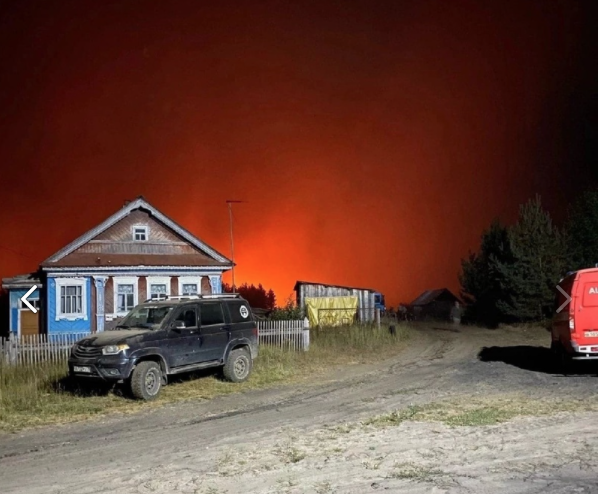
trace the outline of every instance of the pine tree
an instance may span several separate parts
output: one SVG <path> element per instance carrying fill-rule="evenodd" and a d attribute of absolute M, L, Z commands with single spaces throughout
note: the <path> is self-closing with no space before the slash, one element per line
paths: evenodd
<path fill-rule="evenodd" d="M 585 268 L 594 267 L 598 262 L 598 190 L 587 190 L 573 205 L 570 211 L 566 227 L 567 267 L 570 270 L 576 270 Z"/>
<path fill-rule="evenodd" d="M 267 309 L 271 310 L 275 309 L 276 305 L 276 296 L 273 290 L 271 288 L 267 293 L 267 302 L 266 300 Z"/>
<path fill-rule="evenodd" d="M 466 310 L 465 317 L 470 321 L 480 323 L 490 327 L 494 327 L 505 319 L 505 315 L 500 311 L 498 301 L 507 302 L 509 296 L 506 281 L 503 272 L 503 267 L 513 263 L 513 257 L 510 247 L 508 231 L 498 220 L 494 220 L 488 229 L 482 233 L 480 248 L 478 253 L 470 253 L 467 259 L 462 260 L 462 271 L 460 275 L 461 295 L 466 304 Z"/>
<path fill-rule="evenodd" d="M 553 303 L 555 288 L 565 269 L 565 249 L 563 236 L 553 224 L 549 214 L 542 208 L 540 196 L 536 197 L 520 207 L 520 212 L 518 222 L 508 229 L 509 244 L 513 257 L 513 263 L 494 262 L 495 269 L 500 273 L 502 291 L 506 295 L 497 301 L 497 308 L 507 319 L 519 321 L 530 321 L 540 319 L 548 314 Z"/>

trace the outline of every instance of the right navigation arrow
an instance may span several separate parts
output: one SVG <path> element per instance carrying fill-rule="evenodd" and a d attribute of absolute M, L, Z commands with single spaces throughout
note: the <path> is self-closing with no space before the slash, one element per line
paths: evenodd
<path fill-rule="evenodd" d="M 556 287 L 559 291 L 566 299 L 566 301 L 555 311 L 558 313 L 560 312 L 570 303 L 571 299 L 570 295 L 566 292 L 559 286 L 557 284 L 557 287 Z"/>

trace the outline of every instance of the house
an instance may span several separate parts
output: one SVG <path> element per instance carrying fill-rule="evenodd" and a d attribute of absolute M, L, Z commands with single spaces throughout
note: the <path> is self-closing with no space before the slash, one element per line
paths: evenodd
<path fill-rule="evenodd" d="M 39 334 L 39 317 L 40 313 L 33 313 L 20 299 L 25 295 L 33 285 L 38 286 L 27 299 L 32 306 L 40 311 L 40 296 L 43 286 L 37 275 L 31 274 L 16 276 L 12 278 L 2 280 L 2 287 L 8 291 L 9 305 L 9 333 L 16 333 L 24 335 Z"/>
<path fill-rule="evenodd" d="M 375 298 L 376 290 L 365 288 L 361 288 L 302 281 L 297 281 L 294 287 L 296 294 L 296 300 L 297 304 L 301 309 L 305 309 L 305 298 L 316 297 L 343 297 L 352 296 L 358 298 L 358 305 L 357 309 L 360 319 L 371 321 L 375 319 L 376 297 Z"/>
<path fill-rule="evenodd" d="M 408 305 L 410 305 L 417 319 L 449 319 L 451 310 L 455 303 L 461 301 L 451 291 L 446 288 L 430 290 L 425 291 Z"/>
<path fill-rule="evenodd" d="M 41 263 L 36 274 L 18 276 L 3 280 L 2 286 L 9 292 L 10 315 L 9 319 L 10 331 L 19 335 L 43 333 L 47 334 L 97 332 L 112 327 L 136 305 L 148 299 L 180 295 L 222 293 L 222 274 L 232 268 L 232 262 L 159 211 L 141 197 L 125 205 L 102 223 L 81 236 Z M 37 288 L 28 299 L 40 310 L 35 315 L 19 300 L 34 284 Z"/>

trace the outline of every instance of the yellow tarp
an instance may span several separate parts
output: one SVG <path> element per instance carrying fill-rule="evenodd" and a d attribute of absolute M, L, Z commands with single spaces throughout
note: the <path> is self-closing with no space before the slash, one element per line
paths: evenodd
<path fill-rule="evenodd" d="M 342 297 L 305 297 L 305 303 L 306 311 L 311 327 L 322 326 L 333 326 L 352 323 L 357 313 L 358 305 L 358 297 L 354 296 L 346 296 Z"/>

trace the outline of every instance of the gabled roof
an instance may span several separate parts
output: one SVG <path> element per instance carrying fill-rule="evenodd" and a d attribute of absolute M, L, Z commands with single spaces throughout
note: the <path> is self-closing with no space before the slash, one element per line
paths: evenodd
<path fill-rule="evenodd" d="M 455 301 L 459 301 L 459 298 L 457 297 L 449 290 L 445 288 L 440 289 L 430 290 L 425 291 L 413 301 L 412 301 L 410 305 L 419 306 L 426 305 L 435 301 L 442 296 L 452 299 Z"/>
<path fill-rule="evenodd" d="M 77 249 L 90 241 L 134 211 L 140 209 L 146 211 L 156 220 L 171 229 L 181 237 L 199 250 L 220 263 L 227 264 L 231 264 L 233 262 L 179 225 L 158 210 L 141 197 L 140 197 L 127 204 L 99 225 L 92 229 L 69 244 L 44 261 L 41 265 L 46 265 L 57 262 Z"/>

